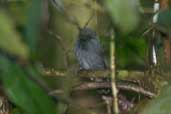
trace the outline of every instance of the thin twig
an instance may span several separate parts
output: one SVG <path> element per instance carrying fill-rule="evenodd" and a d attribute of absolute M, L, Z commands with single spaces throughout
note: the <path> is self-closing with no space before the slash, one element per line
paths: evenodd
<path fill-rule="evenodd" d="M 91 15 L 86 23 L 83 28 L 87 27 L 90 22 L 94 16 L 94 12 L 93 11 L 92 15 Z"/>
<path fill-rule="evenodd" d="M 116 85 L 116 74 L 115 70 L 116 72 L 115 67 L 115 48 L 114 33 L 112 29 L 111 35 L 110 50 L 111 65 L 110 67 L 111 69 L 111 83 L 112 87 L 113 101 L 113 114 L 119 114 L 118 97 L 117 96 L 118 91 Z"/>
<path fill-rule="evenodd" d="M 77 76 L 83 78 L 97 78 L 95 77 L 102 78 L 110 78 L 109 76 L 111 71 L 108 69 L 104 69 L 106 70 L 80 70 L 77 72 Z M 133 70 L 131 71 L 119 70 L 115 71 L 117 72 L 117 76 L 120 80 L 121 79 L 123 79 L 125 78 L 120 78 L 118 77 L 136 77 L 134 76 L 139 77 L 146 77 L 146 75 L 144 73 L 148 71 L 137 71 Z M 41 74 L 44 76 L 51 76 L 56 77 L 67 76 L 67 70 L 63 69 L 65 70 L 58 70 L 51 68 L 52 69 L 46 68 L 44 70 L 44 67 L 41 71 Z M 125 79 L 126 80 L 127 80 L 127 78 Z"/>
<path fill-rule="evenodd" d="M 143 36 L 145 36 L 146 35 L 154 29 L 154 26 L 151 26 L 151 27 L 144 31 L 142 35 Z"/>
<path fill-rule="evenodd" d="M 99 77 L 104 78 L 108 78 L 108 77 L 110 74 L 110 70 L 82 70 L 78 71 L 77 75 L 79 76 L 77 77 L 86 78 Z M 66 70 L 62 70 L 48 69 L 42 69 L 41 72 L 42 75 L 46 76 L 50 76 L 57 77 L 66 76 L 67 71 Z"/>

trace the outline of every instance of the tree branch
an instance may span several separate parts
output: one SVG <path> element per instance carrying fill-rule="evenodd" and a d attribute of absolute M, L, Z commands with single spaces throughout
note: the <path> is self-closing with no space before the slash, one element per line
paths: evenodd
<path fill-rule="evenodd" d="M 146 90 L 143 88 L 134 84 L 130 84 L 122 82 L 117 82 L 116 84 L 118 88 L 118 89 L 123 90 L 132 91 L 138 93 L 143 94 L 143 95 L 148 97 L 151 98 L 155 96 L 156 96 L 156 94 L 147 90 Z M 101 89 L 111 89 L 111 84 L 108 82 L 104 82 L 100 83 L 96 82 L 86 82 L 88 83 L 84 83 L 78 86 L 73 88 L 73 92 L 80 91 L 90 90 Z M 48 94 L 52 95 L 61 94 L 63 93 L 63 90 L 58 90 L 60 89 L 52 91 Z"/>

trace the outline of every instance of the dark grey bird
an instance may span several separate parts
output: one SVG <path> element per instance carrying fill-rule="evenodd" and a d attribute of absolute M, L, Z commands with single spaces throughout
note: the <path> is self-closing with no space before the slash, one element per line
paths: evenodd
<path fill-rule="evenodd" d="M 77 41 L 76 40 L 75 53 L 76 57 L 79 63 L 81 71 L 82 70 L 101 70 L 106 69 L 106 65 L 103 53 L 103 50 L 100 44 L 98 37 L 94 31 L 92 29 L 88 28 L 82 28 L 84 29 L 80 29 L 80 30 Z"/>

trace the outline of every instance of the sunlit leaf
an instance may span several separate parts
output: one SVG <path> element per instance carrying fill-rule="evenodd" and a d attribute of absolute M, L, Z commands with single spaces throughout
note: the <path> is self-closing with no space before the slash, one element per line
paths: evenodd
<path fill-rule="evenodd" d="M 13 54 L 22 58 L 28 58 L 29 52 L 28 48 L 27 47 L 22 41 L 18 33 L 16 32 L 12 22 L 10 18 L 11 17 L 9 17 L 2 11 L 0 11 L 0 26 L 1 24 L 0 31 L 0 49 L 2 49 L 6 51 L 11 54 Z"/>

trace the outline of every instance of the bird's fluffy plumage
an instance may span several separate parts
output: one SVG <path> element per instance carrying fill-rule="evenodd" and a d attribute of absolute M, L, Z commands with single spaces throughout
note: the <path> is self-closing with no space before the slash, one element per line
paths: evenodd
<path fill-rule="evenodd" d="M 99 43 L 98 38 L 95 32 L 88 28 L 85 28 L 81 31 L 80 32 L 76 43 L 75 50 L 76 57 L 80 65 L 81 70 L 82 69 L 89 70 L 101 70 L 106 68 L 106 65 L 104 60 L 103 51 L 101 47 L 100 42 Z"/>

